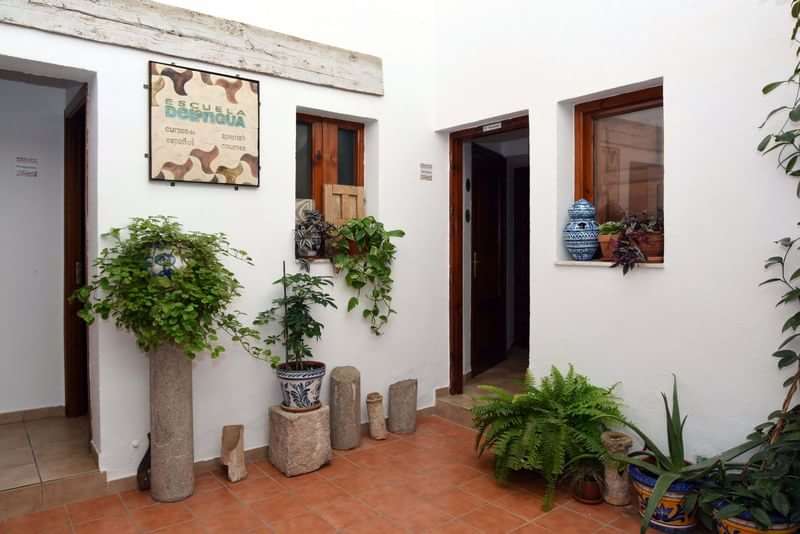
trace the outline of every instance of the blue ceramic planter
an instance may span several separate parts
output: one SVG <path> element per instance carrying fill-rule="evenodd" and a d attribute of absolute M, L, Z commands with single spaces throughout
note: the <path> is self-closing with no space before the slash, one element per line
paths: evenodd
<path fill-rule="evenodd" d="M 586 199 L 579 199 L 568 209 L 569 220 L 562 233 L 565 247 L 575 261 L 588 261 L 593 259 L 597 252 L 599 245 L 598 239 L 599 227 L 595 219 L 596 210 Z"/>
<path fill-rule="evenodd" d="M 321 406 L 319 398 L 323 378 L 326 372 L 326 367 L 322 362 L 306 361 L 304 369 L 293 369 L 289 367 L 285 363 L 278 366 L 276 371 L 280 384 L 283 399 L 282 408 L 288 411 L 298 412 L 315 410 Z"/>
<path fill-rule="evenodd" d="M 650 526 L 659 531 L 673 534 L 690 532 L 696 527 L 696 509 L 687 510 L 685 506 L 685 500 L 688 494 L 693 493 L 697 488 L 695 483 L 683 481 L 676 481 L 670 486 L 665 494 L 661 499 L 650 521 Z M 629 473 L 638 496 L 640 515 L 643 516 L 656 483 L 657 478 L 633 465 L 629 465 Z"/>

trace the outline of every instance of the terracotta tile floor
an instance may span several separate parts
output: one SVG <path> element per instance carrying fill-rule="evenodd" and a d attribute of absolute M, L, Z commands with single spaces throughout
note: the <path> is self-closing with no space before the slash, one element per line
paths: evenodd
<path fill-rule="evenodd" d="M 121 534 L 155 532 L 164 534 L 225 533 L 361 533 L 378 534 L 418 532 L 458 534 L 465 533 L 573 534 L 638 532 L 638 519 L 630 509 L 581 505 L 560 492 L 553 511 L 542 513 L 543 484 L 533 475 L 520 476 L 506 486 L 498 486 L 492 477 L 491 458 L 477 459 L 473 451 L 474 432 L 435 416 L 420 416 L 416 434 L 403 436 L 393 435 L 381 443 L 366 438 L 359 449 L 335 453 L 332 463 L 315 473 L 287 479 L 266 461 L 249 464 L 249 478 L 231 485 L 218 472 L 198 475 L 195 495 L 181 503 L 155 504 L 146 493 L 130 491 L 10 519 L 0 524 L 0 534 Z"/>

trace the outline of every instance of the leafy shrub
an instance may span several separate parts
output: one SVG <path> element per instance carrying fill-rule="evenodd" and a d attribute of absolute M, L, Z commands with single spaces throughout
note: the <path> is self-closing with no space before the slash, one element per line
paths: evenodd
<path fill-rule="evenodd" d="M 79 315 L 90 325 L 98 315 L 103 319 L 113 317 L 117 327 L 132 332 L 141 350 L 150 352 L 165 343 L 175 343 L 192 359 L 200 352 L 208 350 L 214 359 L 225 350 L 218 342 L 218 331 L 225 332 L 252 354 L 259 354 L 262 350 L 251 343 L 257 339 L 257 332 L 240 323 L 237 312 L 231 313 L 227 309 L 242 287 L 231 272 L 223 264 L 221 259 L 226 257 L 252 264 L 252 260 L 245 251 L 233 248 L 224 234 L 208 234 L 197 232 L 186 232 L 174 218 L 163 216 L 134 218 L 126 228 L 112 228 L 105 236 L 113 241 L 112 246 L 103 249 L 94 264 L 98 271 L 89 284 L 77 290 L 72 297 L 84 303 Z M 183 265 L 162 269 L 154 275 L 154 258 L 165 255 L 178 261 Z"/>
<path fill-rule="evenodd" d="M 547 485 L 543 509 L 551 509 L 557 481 L 572 462 L 588 458 L 603 458 L 605 454 L 600 438 L 610 422 L 621 419 L 618 400 L 613 393 L 614 387 L 604 388 L 592 385 L 586 377 L 577 374 L 571 365 L 565 376 L 554 366 L 549 376 L 542 379 L 538 385 L 531 376 L 526 377 L 525 393 L 513 394 L 495 386 L 480 386 L 488 395 L 481 397 L 472 412 L 475 425 L 479 431 L 476 444 L 479 455 L 490 448 L 496 456 L 495 475 L 500 480 L 505 480 L 511 471 L 532 470 L 542 473 Z"/>

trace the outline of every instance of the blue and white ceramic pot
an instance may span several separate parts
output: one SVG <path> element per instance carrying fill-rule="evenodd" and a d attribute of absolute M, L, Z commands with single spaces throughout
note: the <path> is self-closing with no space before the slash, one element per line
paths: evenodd
<path fill-rule="evenodd" d="M 680 480 L 673 483 L 661 499 L 650 521 L 650 527 L 661 532 L 672 533 L 683 533 L 692 532 L 696 525 L 696 506 L 691 509 L 686 508 L 686 499 L 688 495 L 697 491 L 697 484 Z M 629 468 L 629 474 L 638 497 L 640 515 L 643 516 L 653 492 L 657 478 L 649 473 L 631 464 Z"/>
<path fill-rule="evenodd" d="M 327 371 L 324 363 L 313 361 L 305 361 L 301 369 L 294 369 L 286 363 L 281 364 L 276 368 L 283 398 L 282 409 L 293 412 L 301 412 L 314 410 L 320 407 L 320 394 L 323 377 Z"/>
<path fill-rule="evenodd" d="M 586 199 L 579 199 L 568 209 L 569 221 L 563 231 L 563 239 L 565 247 L 574 260 L 581 261 L 588 261 L 593 259 L 597 252 L 599 244 L 598 239 L 599 227 L 595 219 L 596 210 Z"/>

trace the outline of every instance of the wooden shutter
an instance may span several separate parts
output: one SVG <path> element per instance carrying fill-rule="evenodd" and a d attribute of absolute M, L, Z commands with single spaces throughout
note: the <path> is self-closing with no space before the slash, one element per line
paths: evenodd
<path fill-rule="evenodd" d="M 324 206 L 323 208 L 325 220 L 330 223 L 338 226 L 353 218 L 360 218 L 364 217 L 364 188 L 360 186 L 349 186 L 334 184 L 325 184 L 324 189 Z"/>

